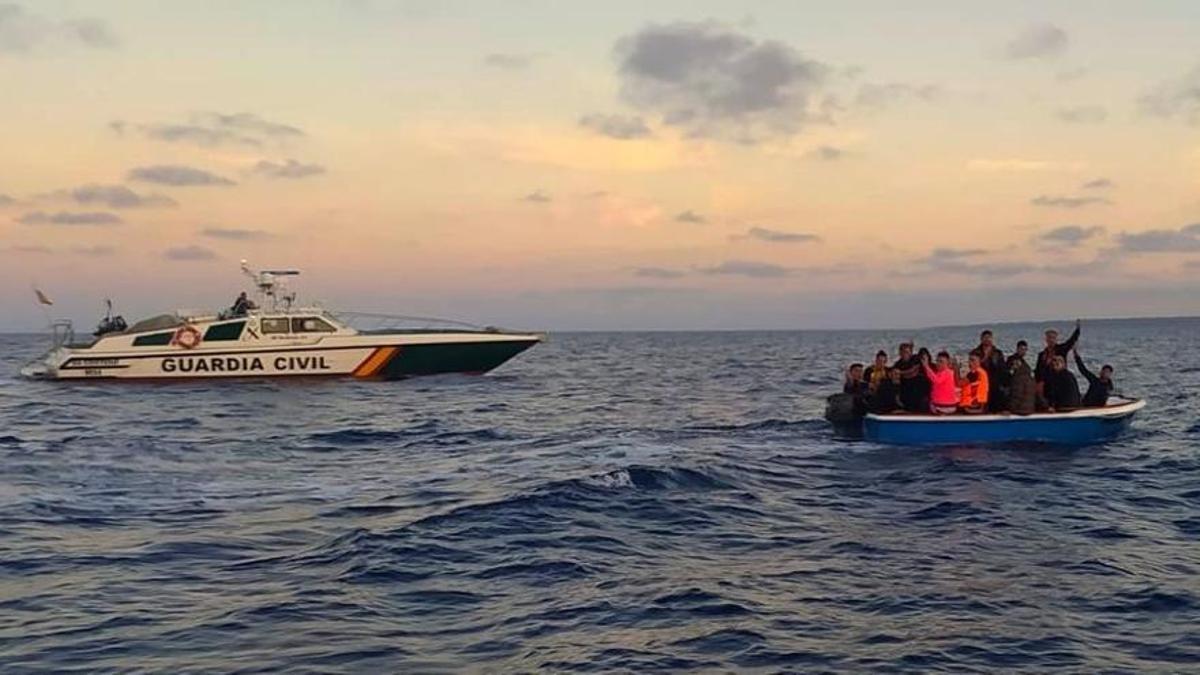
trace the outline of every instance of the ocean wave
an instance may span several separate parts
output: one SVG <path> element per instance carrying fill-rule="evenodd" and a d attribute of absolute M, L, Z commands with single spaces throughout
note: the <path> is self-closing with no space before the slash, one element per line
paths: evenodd
<path fill-rule="evenodd" d="M 0 661 L 18 671 L 305 672 L 743 672 L 852 672 L 1185 670 L 1200 654 L 1193 618 L 1200 604 L 1187 576 L 1200 527 L 1194 398 L 1152 400 L 1126 436 L 1090 449 L 1016 445 L 930 450 L 838 441 L 820 417 L 824 395 L 838 386 L 840 366 L 830 355 L 870 354 L 895 334 L 570 335 L 542 346 L 498 376 L 394 382 L 248 383 L 231 386 L 58 386 L 0 378 L 0 575 L 10 582 L 1 601 Z M 1126 391 L 1147 392 L 1178 374 L 1168 355 L 1194 338 L 1194 322 L 1096 343 L 1137 345 L 1112 354 Z M 15 364 L 34 344 L 0 335 L 0 357 Z M 922 342 L 974 340 L 978 331 L 946 334 L 916 334 Z"/>

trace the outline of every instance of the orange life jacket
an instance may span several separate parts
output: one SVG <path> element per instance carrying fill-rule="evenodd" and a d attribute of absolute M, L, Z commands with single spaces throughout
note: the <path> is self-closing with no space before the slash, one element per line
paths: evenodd
<path fill-rule="evenodd" d="M 964 383 L 961 394 L 960 405 L 965 408 L 979 408 L 987 405 L 989 394 L 989 381 L 987 372 L 981 368 L 973 373 L 976 377 L 973 382 L 968 378 Z"/>

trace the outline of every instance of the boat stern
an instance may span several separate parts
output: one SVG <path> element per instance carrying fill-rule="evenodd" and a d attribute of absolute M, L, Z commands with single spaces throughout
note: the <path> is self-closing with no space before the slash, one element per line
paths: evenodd
<path fill-rule="evenodd" d="M 65 347 L 55 347 L 39 358 L 20 369 L 20 374 L 27 379 L 45 380 L 46 379 L 58 379 L 58 369 L 67 357 Z"/>

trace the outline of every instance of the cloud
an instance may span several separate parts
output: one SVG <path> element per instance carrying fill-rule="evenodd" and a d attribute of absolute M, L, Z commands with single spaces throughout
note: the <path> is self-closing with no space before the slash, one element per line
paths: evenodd
<path fill-rule="evenodd" d="M 959 260 L 966 258 L 971 258 L 985 255 L 989 253 L 986 249 L 974 248 L 969 249 L 959 248 L 935 248 L 929 257 L 924 261 Z"/>
<path fill-rule="evenodd" d="M 70 249 L 73 254 L 89 257 L 105 257 L 113 255 L 116 251 L 114 247 L 103 245 L 97 245 L 93 246 L 75 246 Z"/>
<path fill-rule="evenodd" d="M 866 83 L 860 86 L 854 100 L 856 105 L 863 108 L 878 110 L 909 100 L 915 100 L 925 102 L 933 101 L 942 95 L 943 91 L 939 86 L 930 84 L 918 85 L 899 82 L 889 83 Z"/>
<path fill-rule="evenodd" d="M 257 146 L 262 145 L 260 140 L 239 135 L 227 130 L 213 129 L 196 125 L 176 124 L 149 124 L 136 127 L 148 138 L 168 142 L 188 142 L 203 146 L 215 146 L 229 142 Z"/>
<path fill-rule="evenodd" d="M 1142 96 L 1139 100 L 1139 105 L 1144 113 L 1164 118 L 1179 118 L 1190 124 L 1200 124 L 1200 64 L 1179 78 L 1162 82 Z"/>
<path fill-rule="evenodd" d="M 153 140 L 171 143 L 188 143 L 204 147 L 215 147 L 225 145 L 236 145 L 260 147 L 269 142 L 279 143 L 302 138 L 308 135 L 301 129 L 291 125 L 270 121 L 252 113 L 237 113 L 227 114 L 212 112 L 200 112 L 192 114 L 186 122 L 174 123 L 156 123 L 140 124 L 117 120 L 109 123 L 109 127 L 115 133 L 122 136 L 131 131 L 139 133 L 144 137 Z"/>
<path fill-rule="evenodd" d="M 679 213 L 675 216 L 674 221 L 679 222 L 693 224 L 703 224 L 707 222 L 707 220 L 703 215 L 699 214 L 694 211 L 689 209 Z"/>
<path fill-rule="evenodd" d="M 268 239 L 273 237 L 274 235 L 264 230 L 253 229 L 210 227 L 201 230 L 200 235 L 207 237 L 217 239 L 237 241 L 251 241 Z"/>
<path fill-rule="evenodd" d="M 811 159 L 822 161 L 836 161 L 844 158 L 849 154 L 845 150 L 832 146 L 826 145 L 822 145 L 808 152 L 805 156 Z"/>
<path fill-rule="evenodd" d="M 12 204 L 16 201 L 9 196 L 2 193 L 0 193 L 0 206 L 4 206 Z"/>
<path fill-rule="evenodd" d="M 51 213 L 40 211 L 35 211 L 24 214 L 15 220 L 19 223 L 29 225 L 114 225 L 123 223 L 121 218 L 115 214 L 104 212 L 70 212 L 62 211 Z"/>
<path fill-rule="evenodd" d="M 1184 268 L 1188 270 L 1200 270 L 1200 258 L 1195 260 L 1188 260 L 1183 263 Z"/>
<path fill-rule="evenodd" d="M 1063 29 L 1051 24 L 1031 25 L 1007 44 L 1004 51 L 1006 56 L 1011 59 L 1033 59 L 1052 58 L 1060 55 L 1067 49 L 1069 42 L 1069 37 Z"/>
<path fill-rule="evenodd" d="M 894 273 L 898 277 L 918 277 L 933 274 L 950 274 L 988 278 L 999 278 L 1039 271 L 1038 267 L 1026 263 L 981 261 L 978 259 L 990 255 L 991 251 L 980 248 L 948 248 L 940 247 L 932 250 L 929 255 L 915 260 L 908 268 Z"/>
<path fill-rule="evenodd" d="M 821 241 L 819 236 L 807 233 L 803 233 L 782 231 L 759 227 L 751 227 L 745 234 L 733 236 L 736 239 L 753 239 L 766 242 L 777 243 L 802 243 L 817 242 Z"/>
<path fill-rule="evenodd" d="M 1156 229 L 1133 233 L 1123 232 L 1118 235 L 1117 240 L 1119 250 L 1129 253 L 1167 253 L 1200 251 L 1200 222 L 1176 230 L 1170 229 Z"/>
<path fill-rule="evenodd" d="M 1081 189 L 1090 190 L 1105 190 L 1115 187 L 1115 183 L 1107 178 L 1098 178 L 1085 182 L 1081 187 Z"/>
<path fill-rule="evenodd" d="M 1038 267 L 1022 263 L 988 263 L 972 264 L 960 263 L 941 268 L 945 271 L 961 274 L 991 278 L 1014 276 L 1038 271 Z"/>
<path fill-rule="evenodd" d="M 124 186 L 116 185 L 87 184 L 70 190 L 54 193 L 56 196 L 65 197 L 81 205 L 101 205 L 109 208 L 120 209 L 158 207 L 173 207 L 178 206 L 178 202 L 167 196 L 155 193 L 153 194 L 141 195 Z"/>
<path fill-rule="evenodd" d="M 1045 244 L 1071 247 L 1076 246 L 1103 233 L 1105 228 L 1098 226 L 1090 226 L 1068 225 L 1055 228 L 1036 236 L 1037 240 Z"/>
<path fill-rule="evenodd" d="M 543 191 L 539 189 L 524 196 L 520 200 L 533 203 L 547 203 L 552 201 L 552 197 Z"/>
<path fill-rule="evenodd" d="M 1055 208 L 1075 209 L 1093 205 L 1112 205 L 1111 201 L 1103 197 L 1083 196 L 1040 195 L 1029 200 L 1031 205 L 1040 207 Z"/>
<path fill-rule="evenodd" d="M 218 256 L 212 251 L 204 247 L 193 245 L 187 246 L 168 248 L 163 254 L 166 259 L 177 261 L 204 261 L 216 259 Z"/>
<path fill-rule="evenodd" d="M 512 70 L 520 70 L 528 68 L 536 58 L 536 54 L 518 53 L 491 53 L 484 57 L 483 62 L 486 66 L 499 69 Z"/>
<path fill-rule="evenodd" d="M 81 18 L 66 21 L 62 23 L 62 30 L 69 34 L 88 47 L 106 49 L 117 48 L 120 44 L 120 40 L 104 21 L 94 18 Z"/>
<path fill-rule="evenodd" d="M 925 266 L 925 270 L 902 273 L 898 276 L 916 276 L 933 272 L 992 278 L 1012 276 L 1037 271 L 1036 266 L 1020 263 L 1005 263 L 975 262 L 976 258 L 987 255 L 988 251 L 981 249 L 968 249 L 936 248 L 928 256 L 915 261 L 918 266 Z"/>
<path fill-rule="evenodd" d="M 696 268 L 699 273 L 707 275 L 725 275 L 742 276 L 752 278 L 778 278 L 787 276 L 794 271 L 790 268 L 770 263 L 738 260 L 730 260 L 711 267 Z"/>
<path fill-rule="evenodd" d="M 977 158 L 967 161 L 967 169 L 973 171 L 1004 172 L 1031 172 L 1075 170 L 1082 168 L 1081 164 L 1077 162 L 1070 162 L 1066 163 L 1018 158 L 1001 158 L 997 159 L 985 158 Z"/>
<path fill-rule="evenodd" d="M 5 249 L 16 253 L 44 255 L 52 253 L 54 251 L 50 248 L 42 245 L 15 245 Z"/>
<path fill-rule="evenodd" d="M 678 270 L 656 267 L 638 267 L 633 269 L 634 275 L 638 277 L 657 279 L 676 279 L 685 276 L 684 272 Z"/>
<path fill-rule="evenodd" d="M 615 46 L 622 98 L 634 107 L 658 115 L 664 125 L 676 127 L 692 137 L 732 138 L 740 142 L 753 142 L 763 135 L 790 134 L 805 124 L 821 119 L 817 95 L 829 69 L 826 65 L 807 58 L 785 43 L 769 40 L 760 41 L 713 21 L 653 24 L 618 40 Z"/>
<path fill-rule="evenodd" d="M 0 53 L 27 53 L 48 37 L 51 30 L 50 23 L 42 17 L 26 13 L 20 5 L 6 3 L 0 5 Z"/>
<path fill-rule="evenodd" d="M 1055 79 L 1060 82 L 1072 82 L 1081 79 L 1089 73 L 1088 67 L 1077 67 L 1075 68 L 1070 68 L 1060 71 L 1055 75 Z"/>
<path fill-rule="evenodd" d="M 591 114 L 581 117 L 578 124 L 601 135 L 622 140 L 645 138 L 654 135 L 641 116 Z"/>
<path fill-rule="evenodd" d="M 153 166 L 137 167 L 128 171 L 128 178 L 132 180 L 172 186 L 231 186 L 237 184 L 233 181 L 204 170 L 191 167 L 176 165 L 151 165 Z"/>
<path fill-rule="evenodd" d="M 1057 111 L 1056 115 L 1061 121 L 1074 124 L 1094 124 L 1103 122 L 1107 119 L 1108 113 L 1104 107 L 1096 105 L 1084 105 L 1072 107 L 1062 108 Z"/>
<path fill-rule="evenodd" d="M 306 164 L 293 159 L 288 159 L 283 162 L 275 162 L 264 160 L 257 162 L 251 170 L 252 173 L 272 178 L 289 179 L 294 179 L 323 174 L 327 171 L 323 166 L 316 164 Z"/>
<path fill-rule="evenodd" d="M 54 21 L 37 14 L 26 12 L 22 6 L 12 3 L 0 3 L 0 54 L 28 54 L 45 45 L 60 42 L 98 49 L 109 49 L 119 46 L 119 39 L 109 26 L 102 20 L 90 17 L 69 19 L 64 21 Z"/>

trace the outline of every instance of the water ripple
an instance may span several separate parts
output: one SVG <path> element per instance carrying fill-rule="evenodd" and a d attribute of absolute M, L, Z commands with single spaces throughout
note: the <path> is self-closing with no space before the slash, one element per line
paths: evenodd
<path fill-rule="evenodd" d="M 1150 394 L 1183 377 L 1180 396 L 1152 401 L 1130 435 L 1106 446 L 1080 449 L 1022 445 L 941 449 L 891 448 L 834 436 L 820 418 L 824 394 L 838 383 L 838 366 L 900 341 L 893 333 L 585 334 L 559 336 L 487 378 L 453 377 L 393 383 L 248 382 L 228 387 L 199 384 L 133 387 L 22 382 L 14 373 L 39 347 L 31 336 L 0 337 L 0 671 L 325 672 L 984 671 L 1181 671 L 1199 661 L 1200 575 L 1200 431 L 1195 412 L 1196 368 L 1180 370 L 1169 356 L 1189 351 L 1200 321 L 1090 323 L 1084 332 L 1089 352 L 1115 364 L 1122 390 Z M 975 329 L 953 329 L 912 336 L 926 344 L 969 344 Z M 1035 336 L 1042 326 L 1003 326 L 1002 340 Z"/>

